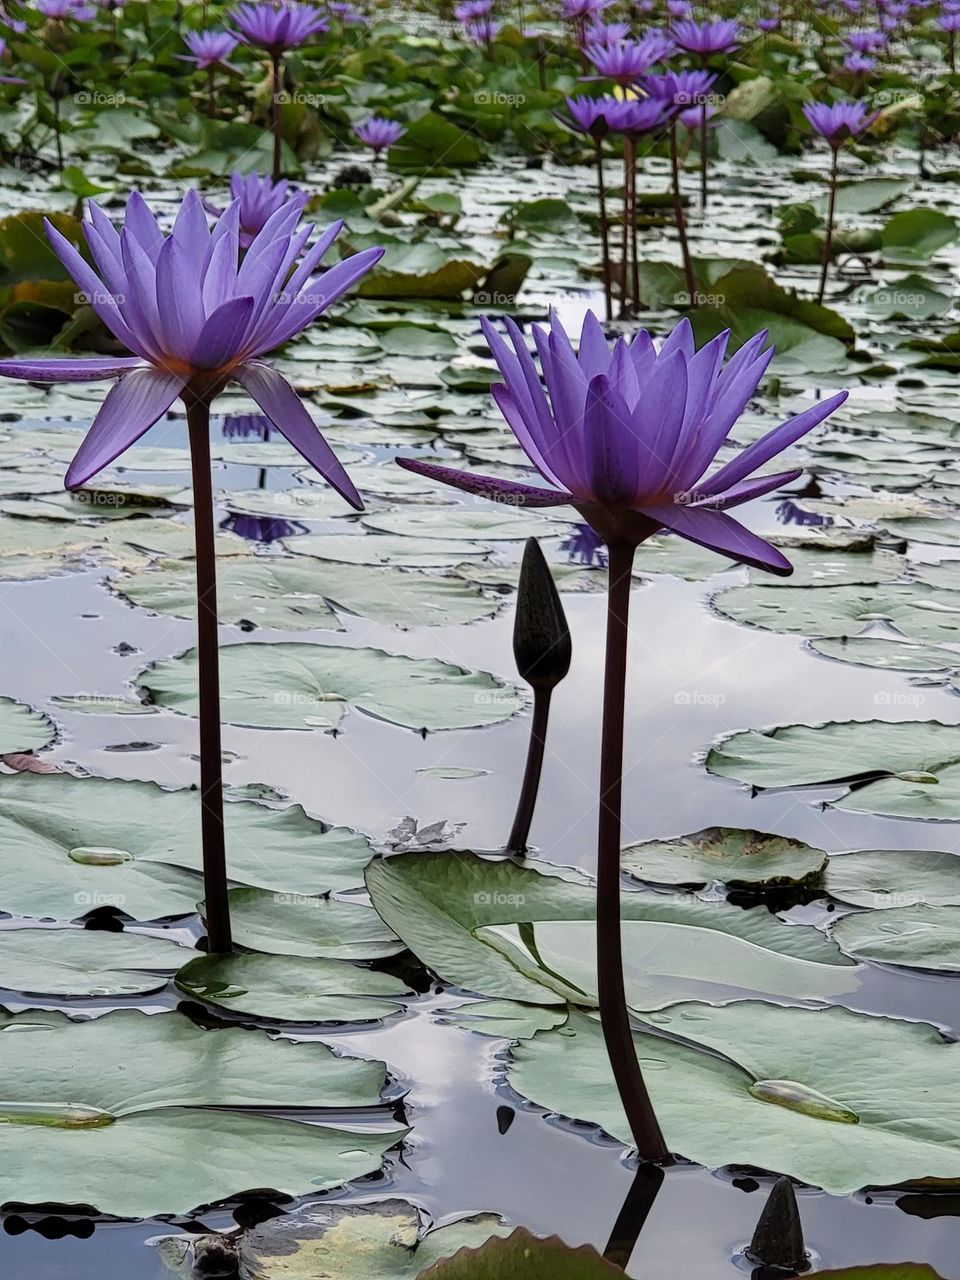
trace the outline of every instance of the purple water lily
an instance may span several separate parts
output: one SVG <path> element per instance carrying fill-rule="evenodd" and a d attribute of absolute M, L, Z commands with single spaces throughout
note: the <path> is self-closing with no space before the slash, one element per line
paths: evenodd
<path fill-rule="evenodd" d="M 623 86 L 631 85 L 658 62 L 663 61 L 675 52 L 676 46 L 668 36 L 661 32 L 651 32 L 640 40 L 624 40 L 618 43 L 586 45 L 585 52 L 600 77 L 613 80 Z"/>
<path fill-rule="evenodd" d="M 743 38 L 743 31 L 737 22 L 732 20 L 722 20 L 698 22 L 690 19 L 675 22 L 671 29 L 671 34 L 675 42 L 680 48 L 706 58 L 718 53 L 731 52 L 739 46 Z"/>
<path fill-rule="evenodd" d="M 577 355 L 556 316 L 547 330 L 533 328 L 547 393 L 516 323 L 507 318 L 509 346 L 489 321 L 482 321 L 483 332 L 505 382 L 492 386 L 493 397 L 531 462 L 551 488 L 461 472 L 441 465 L 400 457 L 401 466 L 495 501 L 534 507 L 572 504 L 605 540 L 638 544 L 663 527 L 733 559 L 779 574 L 789 574 L 792 568 L 779 551 L 726 514 L 727 509 L 759 497 L 799 477 L 799 469 L 757 477 L 753 473 L 820 423 L 846 399 L 846 391 L 817 403 L 742 450 L 729 462 L 704 479 L 707 470 L 754 393 L 774 353 L 763 332 L 751 338 L 724 364 L 729 333 L 723 333 L 696 351 L 690 322 L 682 319 L 657 350 L 649 333 L 641 329 L 629 344 L 621 337 L 611 348 L 595 315 L 587 312 Z"/>
<path fill-rule="evenodd" d="M 644 76 L 640 81 L 640 87 L 653 99 L 672 104 L 677 108 L 687 108 L 707 103 L 711 90 L 717 79 L 717 74 L 703 69 L 688 69 Z"/>
<path fill-rule="evenodd" d="M 87 204 L 92 219 L 84 223 L 84 234 L 99 275 L 54 226 L 47 222 L 47 234 L 58 257 L 107 329 L 134 355 L 128 357 L 0 359 L 0 376 L 48 383 L 116 379 L 66 475 L 68 489 L 82 486 L 137 441 L 180 397 L 188 404 L 199 395 L 210 395 L 231 381 L 239 382 L 292 445 L 355 507 L 362 507 L 358 493 L 288 383 L 260 358 L 300 333 L 368 271 L 383 254 L 379 248 L 365 250 L 316 275 L 322 259 L 342 227 L 335 222 L 307 249 L 313 226 L 295 230 L 303 206 L 290 202 L 272 215 L 239 262 L 241 200 L 234 200 L 210 231 L 199 196 L 193 190 L 184 197 L 171 234 L 165 237 L 141 195 L 134 191 L 128 199 L 123 229 L 119 233 L 94 201 Z"/>
<path fill-rule="evenodd" d="M 261 356 L 301 332 L 380 258 L 381 249 L 368 249 L 316 276 L 320 261 L 341 228 L 334 223 L 308 248 L 313 227 L 297 228 L 301 207 L 288 202 L 271 216 L 240 260 L 240 201 L 235 199 L 210 231 L 199 196 L 192 190 L 183 200 L 170 234 L 165 236 L 149 208 L 136 191 L 129 196 L 120 233 L 92 201 L 83 230 L 99 275 L 64 236 L 47 222 L 46 232 L 58 257 L 106 328 L 134 355 L 85 359 L 12 359 L 0 361 L 0 375 L 37 382 L 80 382 L 116 378 L 67 472 L 66 484 L 71 490 L 84 484 L 129 448 L 181 397 L 186 408 L 192 474 L 197 595 L 201 835 L 208 951 L 216 954 L 232 950 L 223 814 L 216 568 L 210 450 L 210 406 L 227 382 L 238 381 L 274 426 L 354 507 L 362 507 L 358 493 L 293 389 Z"/>
<path fill-rule="evenodd" d="M 365 121 L 355 126 L 353 132 L 358 139 L 373 150 L 375 156 L 379 156 L 380 152 L 395 144 L 406 132 L 405 127 L 398 122 L 375 116 L 371 116 Z"/>
<path fill-rule="evenodd" d="M 630 37 L 630 24 L 619 22 L 605 24 L 602 19 L 598 19 L 588 25 L 585 31 L 585 46 L 602 45 L 607 46 L 616 44 Z"/>
<path fill-rule="evenodd" d="M 241 248 L 248 249 L 274 214 L 282 208 L 296 206 L 301 214 L 309 198 L 309 193 L 293 190 L 285 179 L 275 183 L 270 177 L 253 174 L 245 176 L 235 173 L 230 178 L 231 201 L 239 203 L 240 213 L 239 240 Z M 205 200 L 204 205 L 208 212 L 217 217 L 222 216 L 223 211 Z"/>
<path fill-rule="evenodd" d="M 96 15 L 96 7 L 91 4 L 80 3 L 76 0 L 36 0 L 36 8 L 44 16 L 52 20 L 60 22 L 70 19 L 81 22 L 91 21 Z"/>
<path fill-rule="evenodd" d="M 845 391 L 814 405 L 741 450 L 711 474 L 707 472 L 754 392 L 773 355 L 763 332 L 747 340 L 725 364 L 726 332 L 696 351 L 691 325 L 682 319 L 658 350 L 645 330 L 610 347 L 597 317 L 587 312 L 577 353 L 555 317 L 548 331 L 533 330 L 546 390 L 517 325 L 507 319 L 508 344 L 490 322 L 482 322 L 485 336 L 504 380 L 491 391 L 526 455 L 550 488 L 463 472 L 410 458 L 396 459 L 404 468 L 513 507 L 573 505 L 608 548 L 607 622 L 600 759 L 596 905 L 596 961 L 600 1022 L 616 1086 L 641 1159 L 656 1162 L 669 1154 L 637 1059 L 625 994 L 621 937 L 621 820 L 629 610 L 635 548 L 662 527 L 734 560 L 787 575 L 792 568 L 781 552 L 728 515 L 726 510 L 768 493 L 802 474 L 795 468 L 769 476 L 755 473 L 824 419 L 845 399 Z"/>
<path fill-rule="evenodd" d="M 188 55 L 176 55 L 180 60 L 192 63 L 200 70 L 207 70 L 213 68 L 235 69 L 228 60 L 238 45 L 238 38 L 230 32 L 222 31 L 205 31 L 201 32 L 186 32 L 182 38 L 190 51 Z"/>
<path fill-rule="evenodd" d="M 459 22 L 466 24 L 478 19 L 484 18 L 490 12 L 493 7 L 494 0 L 464 0 L 454 7 L 454 16 Z"/>
<path fill-rule="evenodd" d="M 852 51 L 846 55 L 842 65 L 844 70 L 858 76 L 866 74 L 876 67 L 877 61 L 876 57 Z"/>
<path fill-rule="evenodd" d="M 835 151 L 846 141 L 865 132 L 878 117 L 879 111 L 870 112 L 866 104 L 860 101 L 840 102 L 831 104 L 823 103 L 808 103 L 803 105 L 803 112 L 813 131 L 825 139 Z"/>
<path fill-rule="evenodd" d="M 285 52 L 303 45 L 313 36 L 324 33 L 328 28 L 328 21 L 322 10 L 312 5 L 289 0 L 281 0 L 281 3 L 244 3 L 237 6 L 229 15 L 242 41 L 264 48 L 272 54 Z"/>

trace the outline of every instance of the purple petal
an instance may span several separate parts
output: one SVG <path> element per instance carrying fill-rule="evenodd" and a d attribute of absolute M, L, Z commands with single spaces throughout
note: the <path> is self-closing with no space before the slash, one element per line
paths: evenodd
<path fill-rule="evenodd" d="M 47 236 L 54 251 L 74 281 L 85 295 L 93 311 L 121 342 L 139 355 L 147 355 L 146 351 L 124 319 L 116 301 L 107 287 L 76 249 L 46 218 L 44 223 Z"/>
<path fill-rule="evenodd" d="M 755 471 L 818 425 L 847 399 L 848 393 L 845 389 L 825 401 L 817 403 L 779 426 L 739 452 L 736 457 L 708 478 L 706 482 L 698 486 L 698 491 L 706 495 L 720 494 Z"/>
<path fill-rule="evenodd" d="M 321 275 L 308 282 L 291 304 L 278 326 L 266 329 L 262 337 L 258 336 L 258 345 L 263 352 L 284 343 L 308 326 L 320 313 L 334 302 L 375 265 L 383 255 L 384 249 L 377 247 L 364 250 L 345 259 Z"/>
<path fill-rule="evenodd" d="M 804 474 L 802 467 L 786 471 L 745 480 L 726 490 L 721 494 L 707 498 L 705 504 L 714 510 L 722 510 L 741 505 L 792 482 Z"/>
<path fill-rule="evenodd" d="M 204 323 L 204 315 L 200 292 L 200 274 L 202 255 L 200 260 L 177 239 L 171 236 L 163 244 L 156 261 L 156 294 L 164 345 L 164 353 L 186 361 L 197 342 Z"/>
<path fill-rule="evenodd" d="M 110 379 L 127 373 L 136 368 L 144 368 L 144 361 L 137 357 L 118 358 L 66 359 L 0 359 L 0 376 L 21 379 L 38 383 L 83 382 Z"/>
<path fill-rule="evenodd" d="M 127 373 L 109 391 L 94 421 L 67 472 L 65 484 L 69 490 L 80 487 L 117 458 L 163 416 L 179 395 L 188 380 L 184 377 L 164 370 L 149 368 Z"/>
<path fill-rule="evenodd" d="M 494 384 L 491 388 L 491 393 L 501 412 L 527 456 L 548 483 L 560 486 L 560 482 L 550 467 L 540 447 L 535 431 L 529 421 L 529 415 L 525 413 L 511 389 L 501 384 Z"/>
<path fill-rule="evenodd" d="M 249 297 L 237 297 L 223 304 L 206 319 L 190 354 L 190 362 L 194 368 L 216 369 L 237 357 L 242 338 L 248 326 L 253 307 L 253 299 Z"/>
<path fill-rule="evenodd" d="M 504 480 L 488 476 L 464 473 L 452 468 L 405 457 L 398 457 L 394 460 L 405 469 L 437 480 L 466 492 L 517 507 L 544 507 L 566 505 L 574 501 L 572 494 Z"/>
<path fill-rule="evenodd" d="M 165 239 L 152 212 L 138 191 L 134 190 L 129 196 L 125 210 L 124 227 L 131 237 L 135 239 L 151 261 L 155 261 Z"/>
<path fill-rule="evenodd" d="M 633 430 L 629 411 L 623 398 L 604 373 L 592 378 L 587 390 L 583 420 L 583 440 L 586 477 L 589 487 L 578 495 L 584 501 L 596 501 L 605 506 L 614 507 L 630 506 L 636 499 L 639 485 L 639 454 L 637 438 Z"/>
<path fill-rule="evenodd" d="M 582 326 L 578 354 L 580 364 L 588 378 L 592 378 L 599 374 L 606 374 L 610 366 L 611 354 L 602 325 L 594 313 L 589 310 L 585 314 Z"/>
<path fill-rule="evenodd" d="M 642 508 L 642 513 L 662 526 L 695 543 L 739 562 L 783 576 L 789 576 L 793 571 L 792 565 L 777 549 L 749 530 L 724 512 L 708 508 L 666 505 Z"/>
<path fill-rule="evenodd" d="M 363 503 L 354 485 L 297 395 L 285 380 L 269 365 L 256 361 L 240 366 L 233 375 L 241 384 L 280 432 L 333 487 L 357 510 L 363 510 Z"/>

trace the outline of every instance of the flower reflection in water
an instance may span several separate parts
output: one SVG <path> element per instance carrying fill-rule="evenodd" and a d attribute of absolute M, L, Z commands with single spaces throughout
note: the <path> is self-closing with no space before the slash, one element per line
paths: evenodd
<path fill-rule="evenodd" d="M 784 524 L 795 524 L 805 526 L 831 526 L 834 522 L 831 516 L 808 510 L 790 499 L 786 499 L 777 505 L 775 513 L 779 521 Z"/>
<path fill-rule="evenodd" d="M 588 523 L 576 525 L 573 533 L 559 545 L 562 551 L 567 552 L 569 561 L 585 566 L 595 566 L 606 569 L 607 559 L 605 543 Z"/>
<path fill-rule="evenodd" d="M 257 414 L 232 414 L 224 416 L 221 429 L 223 438 L 247 438 L 254 437 L 267 442 L 270 438 L 271 425 L 268 419 L 263 415 Z"/>
<path fill-rule="evenodd" d="M 306 525 L 276 517 L 230 512 L 220 525 L 221 530 L 231 532 L 245 539 L 263 543 L 269 543 L 291 536 L 308 532 Z"/>

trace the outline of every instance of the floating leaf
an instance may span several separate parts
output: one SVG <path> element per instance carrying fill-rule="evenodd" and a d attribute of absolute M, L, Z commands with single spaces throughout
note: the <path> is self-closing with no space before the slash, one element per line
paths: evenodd
<path fill-rule="evenodd" d="M 198 1206 L 251 1190 L 267 1188 L 293 1196 L 315 1191 L 373 1171 L 401 1133 L 351 1132 L 247 1113 L 247 1108 L 271 1109 L 372 1107 L 378 1105 L 385 1077 L 383 1064 L 339 1057 L 319 1042 L 296 1043 L 241 1029 L 203 1030 L 178 1013 L 117 1012 L 78 1023 L 59 1013 L 23 1013 L 0 1021 L 0 1070 L 4 1079 L 1 1129 L 0 1198 L 5 1202 L 84 1204 L 125 1218 L 188 1213 Z M 93 1119 L 78 1125 L 64 1105 Z M 30 1109 L 50 1115 L 45 1123 L 29 1119 Z"/>
<path fill-rule="evenodd" d="M 831 803 L 840 809 L 943 821 L 960 819 L 960 728 L 933 721 L 852 721 L 830 722 L 819 726 L 791 725 L 764 731 L 750 730 L 732 735 L 710 751 L 705 765 L 715 775 L 732 778 L 758 788 L 843 787 L 846 794 Z"/>
<path fill-rule="evenodd" d="M 831 933 L 843 950 L 856 958 L 908 967 L 950 972 L 960 972 L 960 906 L 936 906 L 921 902 L 916 905 L 849 913 L 834 922 Z"/>
<path fill-rule="evenodd" d="M 960 857 L 950 853 L 922 850 L 914 851 L 898 850 L 870 851 L 830 855 L 824 877 L 824 888 L 834 898 L 856 906 L 872 908 L 910 907 L 919 904 L 942 906 L 960 906 Z"/>
<path fill-rule="evenodd" d="M 187 963 L 176 975 L 176 984 L 182 991 L 204 1002 L 235 1012 L 261 1018 L 302 1022 L 361 1022 L 389 1017 L 401 1010 L 396 998 L 412 993 L 405 983 L 391 975 L 335 960 L 282 955 L 203 955 Z"/>
<path fill-rule="evenodd" d="M 109 997 L 143 994 L 159 990 L 166 985 L 168 976 L 184 961 L 185 949 L 173 941 L 125 932 L 116 933 L 101 930 L 19 928 L 0 930 L 0 986 L 32 995 Z"/>
<path fill-rule="evenodd" d="M 651 840 L 627 846 L 622 853 L 622 868 L 638 879 L 660 884 L 702 886 L 716 880 L 735 887 L 765 885 L 804 884 L 817 881 L 828 859 L 825 853 L 799 841 L 773 834 L 735 828 L 709 828 L 699 832 L 669 840 Z"/>
<path fill-rule="evenodd" d="M 301 894 L 272 893 L 258 889 L 235 888 L 229 891 L 234 940 L 239 945 L 270 954 L 349 960 L 370 960 L 393 956 L 405 947 L 374 910 L 364 904 Z"/>
<path fill-rule="evenodd" d="M 811 649 L 825 657 L 844 662 L 887 670 L 911 672 L 938 672 L 950 670 L 960 666 L 960 653 L 932 645 L 921 645 L 884 638 L 856 636 L 849 637 L 814 639 L 809 642 Z"/>
<path fill-rule="evenodd" d="M 421 1272 L 421 1280 L 612 1280 L 623 1275 L 622 1269 L 608 1261 L 591 1246 L 571 1247 L 556 1236 L 540 1240 L 521 1226 L 505 1239 L 491 1240 L 479 1248 L 463 1248 L 453 1256 Z"/>
<path fill-rule="evenodd" d="M 221 711 L 224 722 L 264 729 L 336 729 L 348 703 L 374 717 L 412 729 L 438 730 L 479 726 L 506 720 L 521 708 L 519 691 L 482 672 L 471 672 L 438 659 L 414 659 L 374 649 L 337 647 L 302 643 L 246 644 L 221 647 Z M 190 715 L 197 715 L 197 651 L 192 649 L 177 657 L 156 663 L 140 675 L 139 683 L 156 703 Z"/>
<path fill-rule="evenodd" d="M 3 696 L 0 700 L 0 754 L 11 754 L 42 750 L 53 742 L 56 736 L 56 730 L 53 724 L 46 716 L 27 705 Z"/>
<path fill-rule="evenodd" d="M 839 1008 L 809 1010 L 745 1000 L 719 1007 L 683 1003 L 653 1016 L 650 1023 L 659 1035 L 635 1034 L 637 1052 L 669 1149 L 709 1168 L 741 1164 L 788 1175 L 839 1196 L 866 1186 L 888 1186 L 914 1179 L 939 1178 L 960 1183 L 960 1109 L 955 1084 L 960 1045 L 946 1042 L 933 1026 L 853 1013 Z M 633 1141 L 615 1089 L 598 1020 L 573 1010 L 564 1028 L 540 1033 L 512 1048 L 509 1082 L 524 1096 L 549 1111 L 596 1124 L 626 1144 Z M 764 1096 L 774 1081 L 806 1092 L 809 1103 L 817 1096 L 831 1105 L 790 1107 Z M 857 1115 L 860 1123 L 850 1123 L 845 1113 Z M 663 1036 L 681 1036 L 686 1044 Z"/>

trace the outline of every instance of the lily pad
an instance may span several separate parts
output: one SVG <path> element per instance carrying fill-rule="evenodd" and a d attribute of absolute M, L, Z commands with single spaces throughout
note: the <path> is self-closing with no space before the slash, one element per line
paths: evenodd
<path fill-rule="evenodd" d="M 116 933 L 99 930 L 18 928 L 0 930 L 0 986 L 19 992 L 35 995 L 71 997 L 80 996 L 111 997 L 144 994 L 159 990 L 166 985 L 168 976 L 183 963 L 185 949 L 173 941 L 125 932 Z"/>
<path fill-rule="evenodd" d="M 25 704 L 3 696 L 0 700 L 0 755 L 40 751 L 51 744 L 57 738 L 54 724 L 42 713 Z"/>
<path fill-rule="evenodd" d="M 293 553 L 355 565 L 392 565 L 406 567 L 451 567 L 470 557 L 486 555 L 491 549 L 472 541 L 440 541 L 429 538 L 417 538 L 404 535 L 368 535 L 320 534 L 290 538 L 284 545 Z"/>
<path fill-rule="evenodd" d="M 321 1189 L 373 1171 L 401 1133 L 353 1132 L 248 1114 L 246 1109 L 361 1108 L 378 1106 L 385 1078 L 383 1064 L 339 1057 L 320 1043 L 296 1043 L 241 1029 L 203 1030 L 179 1014 L 120 1011 L 77 1023 L 58 1013 L 26 1013 L 5 1017 L 0 1024 L 0 1068 L 4 1081 L 0 1201 L 82 1205 L 127 1218 L 178 1213 L 249 1190 L 267 1188 L 291 1196 Z"/>
<path fill-rule="evenodd" d="M 367 870 L 367 885 L 376 911 L 423 963 L 446 982 L 487 996 L 547 1005 L 569 1000 L 587 1005 L 596 1003 L 594 975 L 589 971 L 594 944 L 595 890 L 590 884 L 541 873 L 508 860 L 495 861 L 459 851 L 455 854 L 421 853 L 373 861 Z M 644 957 L 634 968 L 632 1000 L 642 1007 L 654 1007 L 688 996 L 691 982 L 747 986 L 762 982 L 765 990 L 789 996 L 800 990 L 851 990 L 859 981 L 837 950 L 815 930 L 787 926 L 761 908 L 746 911 L 685 896 L 636 894 L 623 896 L 626 959 Z M 539 947 L 550 948 L 554 961 L 540 964 Z"/>
<path fill-rule="evenodd" d="M 422 1280 L 612 1280 L 623 1275 L 622 1269 L 608 1261 L 591 1246 L 572 1247 L 556 1236 L 540 1240 L 524 1228 L 517 1228 L 508 1238 L 489 1241 L 478 1248 L 464 1248 L 452 1257 L 440 1262 L 421 1273 Z"/>
<path fill-rule="evenodd" d="M 843 787 L 846 793 L 832 803 L 836 808 L 893 816 L 945 821 L 960 819 L 960 727 L 929 721 L 852 721 L 827 723 L 817 726 L 791 725 L 763 731 L 751 730 L 732 735 L 710 751 L 705 764 L 710 773 L 744 782 L 756 788 Z"/>
<path fill-rule="evenodd" d="M 317 1280 L 323 1276 L 346 1280 L 414 1280 L 436 1262 L 465 1247 L 478 1246 L 493 1236 L 507 1234 L 496 1214 L 474 1215 L 428 1232 L 418 1209 L 403 1200 L 393 1199 L 366 1204 L 311 1203 L 245 1231 L 240 1242 L 240 1275 L 243 1280 Z"/>
<path fill-rule="evenodd" d="M 509 1039 L 528 1039 L 538 1031 L 551 1029 L 565 1022 L 566 1014 L 563 1006 L 538 1006 L 509 1000 L 483 999 L 465 1003 L 442 1013 L 442 1021 L 485 1036 Z"/>
<path fill-rule="evenodd" d="M 770 630 L 822 637 L 855 636 L 876 621 L 886 621 L 911 638 L 937 644 L 960 642 L 960 593 L 938 590 L 920 583 L 866 587 L 848 585 L 787 589 L 762 586 L 735 587 L 715 595 L 711 603 L 718 612 L 740 623 L 748 623 Z"/>
<path fill-rule="evenodd" d="M 893 639 L 864 636 L 814 639 L 809 642 L 811 649 L 825 657 L 854 664 L 888 670 L 911 672 L 937 672 L 948 671 L 960 666 L 960 652 L 931 645 L 907 643 Z"/>
<path fill-rule="evenodd" d="M 509 511 L 457 507 L 439 509 L 407 509 L 362 516 L 362 523 L 369 529 L 385 533 L 444 539 L 518 540 L 533 536 L 540 537 L 559 536 L 568 530 L 569 526 L 540 515 L 532 516 L 518 510 Z"/>
<path fill-rule="evenodd" d="M 204 955 L 189 961 L 176 975 L 176 984 L 183 992 L 204 1002 L 235 1012 L 261 1018 L 302 1022 L 361 1022 L 386 1018 L 401 1011 L 396 998 L 412 993 L 405 983 L 393 976 L 338 960 L 262 954 Z"/>
<path fill-rule="evenodd" d="M 229 893 L 234 940 L 238 945 L 269 954 L 348 960 L 371 960 L 392 956 L 404 950 L 404 945 L 373 909 L 364 904 L 301 894 L 272 893 L 255 888 L 234 888 Z"/>
<path fill-rule="evenodd" d="M 895 262 L 914 262 L 927 260 L 940 249 L 951 243 L 957 238 L 958 226 L 953 218 L 937 210 L 922 208 L 916 208 L 893 215 L 882 229 L 881 235 L 883 256 L 885 260 Z"/>
<path fill-rule="evenodd" d="M 846 1195 L 865 1186 L 888 1186 L 915 1179 L 938 1178 L 960 1183 L 960 1108 L 955 1085 L 960 1045 L 946 1042 L 933 1026 L 853 1013 L 839 1008 L 808 1010 L 747 1001 L 717 1007 L 680 1004 L 650 1019 L 658 1035 L 635 1034 L 637 1052 L 669 1149 L 707 1167 L 744 1165 L 786 1174 L 836 1195 Z M 598 1020 L 573 1010 L 564 1028 L 541 1033 L 511 1049 L 510 1084 L 524 1096 L 547 1110 L 595 1124 L 625 1143 L 633 1141 L 614 1086 Z M 683 1037 L 689 1044 L 664 1038 L 663 1032 Z"/>
<path fill-rule="evenodd" d="M 415 659 L 368 648 L 351 648 L 284 642 L 267 646 L 257 643 L 221 647 L 221 711 L 224 722 L 261 729 L 336 729 L 348 704 L 374 717 L 415 730 L 467 728 L 499 722 L 515 714 L 522 705 L 519 692 L 488 674 L 470 671 L 437 659 Z M 156 703 L 190 715 L 198 715 L 197 680 L 197 651 L 192 649 L 177 657 L 156 663 L 140 675 L 138 683 Z"/>
<path fill-rule="evenodd" d="M 622 853 L 622 868 L 637 879 L 654 883 L 701 887 L 716 880 L 734 887 L 767 885 L 808 884 L 817 881 L 826 864 L 827 854 L 802 842 L 779 835 L 735 828 L 709 828 L 696 833 L 668 840 L 652 840 L 627 846 Z"/>
<path fill-rule="evenodd" d="M 858 958 L 907 967 L 949 972 L 960 972 L 960 906 L 936 906 L 922 902 L 915 905 L 850 913 L 837 920 L 831 930 L 832 935 L 845 952 Z"/>
<path fill-rule="evenodd" d="M 960 857 L 942 851 L 875 850 L 830 855 L 824 877 L 824 888 L 832 897 L 855 906 L 877 909 L 909 907 L 919 904 L 942 906 L 960 906 Z"/>
<path fill-rule="evenodd" d="M 51 775 L 20 774 L 0 779 L 0 839 L 8 857 L 0 883 L 0 909 L 46 914 L 51 906 L 70 903 L 68 919 L 99 905 L 110 905 L 138 917 L 145 908 L 151 919 L 165 913 L 154 888 L 152 863 L 198 871 L 202 870 L 199 793 L 192 789 L 167 790 L 153 783 Z M 332 827 L 308 816 L 300 805 L 274 808 L 248 801 L 232 801 L 225 806 L 228 875 L 234 880 L 279 892 L 316 894 L 361 883 L 362 869 L 372 852 L 364 837 L 344 827 Z M 199 880 L 183 877 L 173 885 L 194 884 L 189 907 L 177 896 L 179 910 L 193 910 L 201 895 Z M 59 891 L 37 879 L 56 874 L 61 881 Z"/>

